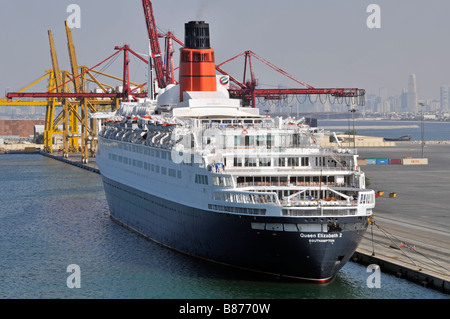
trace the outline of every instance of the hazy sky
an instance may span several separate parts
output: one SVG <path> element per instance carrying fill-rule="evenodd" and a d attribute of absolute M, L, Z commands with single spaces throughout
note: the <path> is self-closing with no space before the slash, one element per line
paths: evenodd
<path fill-rule="evenodd" d="M 386 87 L 389 95 L 399 95 L 402 89 L 407 87 L 409 74 L 416 73 L 419 98 L 439 98 L 440 85 L 450 84 L 450 18 L 450 0 L 279 0 L 275 1 L 261 0 L 153 0 L 153 6 L 157 25 L 163 31 L 172 30 L 179 39 L 184 39 L 184 23 L 193 20 L 204 20 L 210 24 L 212 45 L 216 53 L 216 63 L 220 63 L 246 50 L 251 50 L 303 81 L 315 87 L 345 87 L 366 89 L 370 93 L 378 93 L 379 87 Z M 79 64 L 91 67 L 113 53 L 116 45 L 129 44 L 136 52 L 147 53 L 148 40 L 141 0 L 2 0 L 0 15 L 0 94 L 3 98 L 5 90 L 17 91 L 42 75 L 51 67 L 47 30 L 51 29 L 55 40 L 60 68 L 70 70 L 64 22 L 72 13 L 65 11 L 70 4 L 78 4 L 81 10 L 81 27 L 72 29 Z M 276 87 L 280 82 L 289 87 L 299 87 L 296 83 L 286 79 L 259 63 L 255 62 L 255 73 L 261 84 Z M 368 28 L 366 21 L 370 14 L 365 11 L 370 4 L 378 4 L 381 10 L 381 28 Z M 144 64 L 132 59 L 130 71 L 135 80 L 144 82 L 147 70 Z M 225 70 L 238 78 L 242 78 L 243 58 L 224 66 Z M 121 76 L 121 56 L 105 72 Z"/>

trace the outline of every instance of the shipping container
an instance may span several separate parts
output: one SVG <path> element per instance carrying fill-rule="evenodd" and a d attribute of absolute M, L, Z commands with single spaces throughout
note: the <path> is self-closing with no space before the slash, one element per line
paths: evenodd
<path fill-rule="evenodd" d="M 376 163 L 376 159 L 374 158 L 367 158 L 366 161 L 368 165 L 375 165 Z"/>
<path fill-rule="evenodd" d="M 366 159 L 358 159 L 357 162 L 358 166 L 366 166 L 367 164 L 367 163 Z"/>
<path fill-rule="evenodd" d="M 404 158 L 403 161 L 403 165 L 428 165 L 428 159 L 426 158 Z"/>
<path fill-rule="evenodd" d="M 389 162 L 389 164 L 394 165 L 401 165 L 402 163 L 402 159 L 390 159 Z"/>
<path fill-rule="evenodd" d="M 385 165 L 389 164 L 389 159 L 387 158 L 380 158 L 376 159 L 376 164 L 379 165 Z"/>

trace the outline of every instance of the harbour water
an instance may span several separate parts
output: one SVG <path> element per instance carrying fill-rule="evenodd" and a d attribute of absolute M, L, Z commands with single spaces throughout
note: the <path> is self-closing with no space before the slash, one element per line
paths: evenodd
<path fill-rule="evenodd" d="M 264 277 L 195 259 L 162 247 L 135 234 L 114 223 L 109 217 L 100 175 L 39 155 L 0 155 L 0 267 L 0 299 L 40 299 L 44 298 L 83 299 L 148 299 L 237 299 L 399 299 L 448 299 L 450 296 L 387 274 L 380 274 L 380 288 L 369 288 L 368 279 L 372 272 L 364 266 L 349 262 L 331 282 L 321 285 L 278 280 Z M 69 265 L 79 265 L 79 288 L 69 288 L 68 279 L 72 274 L 68 269 Z"/>

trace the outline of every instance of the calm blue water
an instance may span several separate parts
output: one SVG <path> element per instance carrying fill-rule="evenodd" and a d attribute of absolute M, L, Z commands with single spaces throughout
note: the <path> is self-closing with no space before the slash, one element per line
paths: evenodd
<path fill-rule="evenodd" d="M 355 119 L 355 129 L 359 135 L 396 138 L 402 135 L 409 134 L 412 136 L 411 141 L 421 141 L 421 121 L 391 121 L 369 120 L 363 120 Z M 442 122 L 424 121 L 424 141 L 446 141 L 450 140 L 450 122 Z M 353 127 L 353 121 L 343 120 L 318 120 L 318 127 L 322 126 L 343 127 L 338 130 L 334 129 L 334 131 L 339 131 L 343 132 L 349 129 L 349 124 L 352 131 Z M 380 129 L 358 129 L 358 126 L 380 126 Z M 381 126 L 391 126 L 391 128 L 381 128 Z M 416 127 L 406 128 L 401 126 L 414 126 Z"/>
<path fill-rule="evenodd" d="M 325 285 L 318 285 L 270 280 L 195 259 L 163 248 L 117 225 L 109 218 L 107 205 L 99 175 L 38 155 L 0 155 L 0 299 L 81 298 L 156 298 L 160 299 L 237 298 L 293 298 L 297 299 L 346 298 L 400 298 L 408 299 L 417 298 L 434 299 L 449 298 L 449 296 L 385 274 L 381 275 L 381 288 L 367 288 L 366 281 L 369 275 L 364 266 L 349 262 L 332 281 Z M 68 288 L 67 283 L 68 276 L 67 267 L 76 263 L 80 268 L 80 288 Z"/>

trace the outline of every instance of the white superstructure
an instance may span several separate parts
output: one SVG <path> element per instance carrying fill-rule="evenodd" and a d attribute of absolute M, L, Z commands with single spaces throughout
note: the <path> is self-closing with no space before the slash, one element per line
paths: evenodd
<path fill-rule="evenodd" d="M 129 186 L 146 189 L 153 194 L 169 199 L 173 199 L 198 208 L 241 214 L 260 214 L 274 216 L 342 216 L 349 215 L 370 216 L 375 203 L 374 191 L 365 189 L 365 177 L 357 165 L 357 153 L 352 149 L 320 147 L 320 142 L 326 134 L 323 130 L 309 126 L 300 119 L 285 119 L 260 116 L 257 109 L 241 108 L 238 100 L 230 99 L 221 92 L 185 93 L 185 101 L 175 108 L 159 114 L 144 115 L 152 112 L 132 112 L 138 109 L 125 104 L 129 112 L 119 111 L 100 133 L 104 146 L 101 150 L 100 158 L 108 156 L 109 163 L 101 172 L 107 176 L 122 171 Z"/>

